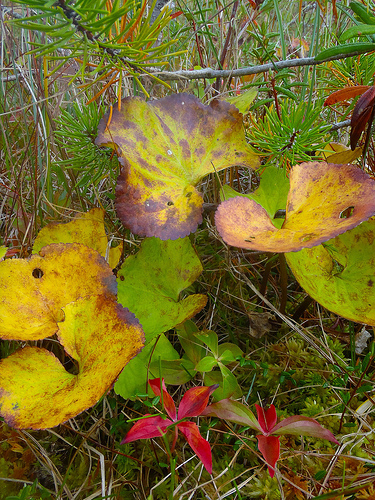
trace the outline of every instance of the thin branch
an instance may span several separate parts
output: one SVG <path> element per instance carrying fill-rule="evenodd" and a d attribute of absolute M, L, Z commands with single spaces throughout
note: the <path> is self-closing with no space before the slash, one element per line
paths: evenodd
<path fill-rule="evenodd" d="M 331 132 L 334 131 L 338 130 L 342 128 L 347 127 L 351 125 L 351 120 L 349 119 L 346 120 L 332 125 L 332 126 L 330 130 Z"/>
<path fill-rule="evenodd" d="M 95 35 L 80 23 L 81 17 L 76 11 L 67 4 L 66 0 L 57 0 L 55 5 L 61 9 L 65 17 L 72 22 L 76 30 L 86 37 L 89 41 L 97 46 L 110 57 L 120 61 L 128 67 L 128 70 L 132 69 L 138 72 L 145 71 L 142 76 L 157 76 L 161 79 L 167 81 L 177 80 L 211 79 L 234 77 L 263 73 L 272 70 L 276 71 L 286 68 L 305 66 L 313 66 L 325 63 L 330 61 L 343 59 L 363 54 L 364 52 L 358 49 L 351 52 L 338 54 L 321 60 L 317 60 L 313 57 L 285 60 L 254 66 L 229 70 L 215 70 L 211 68 L 205 68 L 198 70 L 181 70 L 173 72 L 161 71 L 157 68 L 153 67 L 147 67 L 138 64 L 126 57 L 119 57 L 119 50 L 109 47 L 101 42 L 98 35 Z M 236 0 L 231 3 L 236 4 Z"/>
<path fill-rule="evenodd" d="M 161 71 L 151 73 L 157 75 L 160 79 L 169 80 L 176 80 L 181 79 L 190 80 L 207 78 L 208 79 L 220 78 L 237 77 L 248 75 L 263 73 L 272 70 L 280 70 L 285 68 L 289 68 L 303 66 L 313 66 L 335 60 L 344 59 L 348 57 L 353 57 L 364 53 L 358 50 L 353 50 L 352 52 L 344 54 L 338 54 L 322 60 L 317 60 L 313 57 L 285 60 L 260 65 L 228 70 L 217 70 L 210 68 L 205 68 L 197 70 L 181 70 L 173 72 Z"/>

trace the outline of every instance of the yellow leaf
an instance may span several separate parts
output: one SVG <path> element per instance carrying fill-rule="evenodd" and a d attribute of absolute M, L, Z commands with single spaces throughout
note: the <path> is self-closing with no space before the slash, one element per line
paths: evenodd
<path fill-rule="evenodd" d="M 0 337 L 5 339 L 32 340 L 42 339 L 55 333 L 58 328 L 56 324 L 64 318 L 62 307 L 82 297 L 106 293 L 115 298 L 117 291 L 116 279 L 107 263 L 96 251 L 80 244 L 60 244 L 45 245 L 38 255 L 34 255 L 27 259 L 8 259 L 0 262 Z"/>
<path fill-rule="evenodd" d="M 242 248 L 270 252 L 292 252 L 313 247 L 346 231 L 353 228 L 370 217 L 375 213 L 375 182 L 367 173 L 352 165 L 340 165 L 323 162 L 309 162 L 294 166 L 290 175 L 290 189 L 288 195 L 285 220 L 280 230 L 276 228 L 265 209 L 253 200 L 245 197 L 232 198 L 220 204 L 215 216 L 218 231 L 226 243 Z"/>
<path fill-rule="evenodd" d="M 125 365 L 144 347 L 144 336 L 142 328 L 134 315 L 117 303 L 115 299 L 104 295 L 99 295 L 79 299 L 63 307 L 63 319 L 58 325 L 58 336 L 67 353 L 78 362 L 80 372 L 76 375 L 68 373 L 58 359 L 49 351 L 36 347 L 24 347 L 0 362 L 0 413 L 10 426 L 21 429 L 26 428 L 41 429 L 53 427 L 73 417 L 95 404 L 112 385 Z"/>
<path fill-rule="evenodd" d="M 59 223 L 51 223 L 41 229 L 36 238 L 33 247 L 33 253 L 38 253 L 42 247 L 54 243 L 80 243 L 89 247 L 99 252 L 107 261 L 112 269 L 117 265 L 121 256 L 123 246 L 122 242 L 116 247 L 110 249 L 107 236 L 105 232 L 104 221 L 105 212 L 100 208 L 93 208 L 89 212 L 77 214 L 71 222 L 63 224 Z"/>
<path fill-rule="evenodd" d="M 125 227 L 129 228 L 133 233 L 144 236 L 156 236 L 163 240 L 181 238 L 194 231 L 202 220 L 203 197 L 195 187 L 204 176 L 234 165 L 243 165 L 253 169 L 259 166 L 259 157 L 252 152 L 246 141 L 241 115 L 236 107 L 224 101 L 213 100 L 209 106 L 204 105 L 194 96 L 187 94 L 174 94 L 162 99 L 146 102 L 139 98 L 127 98 L 122 101 L 121 112 L 114 106 L 112 116 L 108 113 L 99 124 L 96 145 L 113 147 L 119 156 L 119 160 L 123 167 L 119 177 L 116 192 L 116 210 Z"/>
<path fill-rule="evenodd" d="M 329 163 L 344 164 L 348 164 L 352 162 L 361 156 L 363 147 L 358 147 L 353 151 L 348 147 L 340 143 L 331 142 L 326 146 L 324 150 L 320 152 L 320 156 L 321 156 Z"/>

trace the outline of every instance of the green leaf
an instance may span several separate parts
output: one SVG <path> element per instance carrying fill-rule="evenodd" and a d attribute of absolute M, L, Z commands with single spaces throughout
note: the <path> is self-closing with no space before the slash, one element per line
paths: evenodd
<path fill-rule="evenodd" d="M 368 7 L 367 7 L 361 3 L 356 1 L 353 1 L 348 4 L 353 11 L 363 23 L 373 25 L 375 24 L 375 18 L 372 14 L 371 16 L 372 10 Z"/>
<path fill-rule="evenodd" d="M 340 37 L 340 41 L 343 42 L 351 38 L 360 36 L 371 35 L 375 34 L 375 25 L 359 24 L 359 25 L 353 26 L 348 29 L 345 32 L 344 31 Z"/>
<path fill-rule="evenodd" d="M 218 352 L 218 358 L 221 363 L 225 364 L 230 363 L 236 361 L 236 358 L 243 356 L 243 352 L 237 345 L 230 343 L 224 343 L 219 345 Z"/>
<path fill-rule="evenodd" d="M 200 294 L 190 295 L 180 301 L 180 293 L 194 282 L 203 270 L 199 259 L 188 238 L 163 241 L 157 238 L 145 238 L 138 253 L 127 258 L 118 273 L 118 301 L 134 313 L 141 323 L 145 332 L 147 342 L 156 335 L 166 331 L 192 317 L 205 306 L 207 299 L 205 295 Z"/>
<path fill-rule="evenodd" d="M 286 254 L 287 261 L 294 275 L 300 284 L 310 296 L 329 310 L 343 317 L 353 321 L 370 325 L 375 325 L 375 269 L 374 261 L 375 247 L 375 219 L 372 218 L 351 230 L 328 241 L 324 244 L 310 249 L 304 249 L 299 252 Z"/>
<path fill-rule="evenodd" d="M 371 384 L 364 384 L 357 389 L 357 393 L 371 392 L 373 389 L 373 385 Z"/>
<path fill-rule="evenodd" d="M 223 187 L 222 199 L 227 199 L 239 196 L 246 197 L 253 200 L 262 206 L 267 212 L 276 227 L 281 227 L 283 223 L 283 219 L 273 219 L 278 210 L 282 210 L 286 208 L 287 199 L 290 186 L 290 182 L 284 170 L 276 167 L 270 166 L 264 170 L 260 177 L 260 185 L 253 193 L 245 194 L 240 194 L 226 184 Z"/>
<path fill-rule="evenodd" d="M 361 55 L 359 54 L 370 52 L 375 50 L 375 43 L 363 42 L 353 43 L 340 45 L 324 50 L 315 56 L 315 61 L 322 61 L 330 58 L 334 58 L 341 55 L 343 56 L 348 55 Z"/>
<path fill-rule="evenodd" d="M 239 193 L 227 185 L 223 186 L 221 197 L 223 199 L 235 198 L 237 196 L 242 196 L 253 200 L 264 208 L 272 220 L 274 226 L 280 229 L 283 224 L 284 220 L 283 218 L 275 219 L 275 215 L 278 210 L 285 210 L 290 185 L 289 180 L 285 173 L 284 169 L 275 167 L 267 167 L 261 175 L 259 186 L 253 193 L 245 194 Z"/>
<path fill-rule="evenodd" d="M 195 376 L 196 372 L 194 368 L 194 364 L 189 360 L 185 358 L 180 359 L 166 360 L 158 360 L 153 361 L 150 365 L 150 369 L 153 374 L 156 374 L 155 377 L 160 378 L 164 378 L 166 384 L 176 385 L 180 385 L 184 384 L 190 380 Z"/>
<path fill-rule="evenodd" d="M 244 114 L 249 111 L 249 108 L 252 103 L 257 95 L 258 89 L 254 87 L 252 87 L 240 95 L 239 96 L 227 97 L 225 100 L 230 103 L 237 107 L 240 113 Z"/>
<path fill-rule="evenodd" d="M 179 338 L 179 341 L 186 355 L 194 364 L 194 366 L 204 357 L 206 350 L 202 342 L 198 340 L 195 334 L 199 332 L 199 331 L 194 322 L 190 320 L 186 320 L 182 325 L 177 326 L 177 334 Z"/>
<path fill-rule="evenodd" d="M 125 399 L 130 399 L 134 400 L 138 395 L 148 391 L 147 380 L 160 377 L 158 368 L 154 373 L 150 368 L 150 363 L 155 360 L 156 364 L 159 360 L 179 360 L 179 355 L 167 338 L 163 333 L 160 337 L 152 339 L 151 342 L 148 342 L 140 353 L 127 364 L 119 376 L 114 386 L 114 391 Z"/>
<path fill-rule="evenodd" d="M 276 167 L 267 167 L 261 175 L 259 188 L 252 194 L 252 199 L 261 205 L 269 214 L 271 218 L 274 218 L 275 213 L 279 210 L 286 208 L 288 193 L 289 193 L 290 183 L 288 178 L 284 170 Z"/>
<path fill-rule="evenodd" d="M 226 420 L 250 427 L 256 431 L 263 432 L 253 412 L 245 405 L 236 401 L 227 398 L 208 406 L 202 413 L 202 415 L 211 416 Z"/>
<path fill-rule="evenodd" d="M 4 258 L 7 252 L 8 248 L 5 246 L 0 246 L 0 261 Z"/>
<path fill-rule="evenodd" d="M 211 355 L 208 355 L 200 360 L 194 369 L 197 371 L 202 372 L 208 372 L 212 370 L 217 364 L 217 360 Z"/>
<path fill-rule="evenodd" d="M 223 382 L 223 377 L 220 370 L 212 370 L 214 371 L 206 372 L 204 374 L 204 383 L 206 386 L 210 386 L 215 384 L 219 384 L 219 389 L 218 387 L 212 396 L 215 401 L 222 399 L 222 395 L 223 389 L 222 390 Z"/>
<path fill-rule="evenodd" d="M 204 332 L 200 332 L 195 334 L 195 337 L 206 345 L 209 349 L 214 355 L 216 358 L 218 354 L 218 338 L 216 333 L 212 331 L 206 331 Z"/>
<path fill-rule="evenodd" d="M 242 391 L 240 387 L 234 374 L 223 364 L 219 362 L 219 367 L 223 377 L 222 392 L 220 386 L 215 395 L 215 399 L 232 397 L 234 398 L 238 398 L 242 396 Z"/>

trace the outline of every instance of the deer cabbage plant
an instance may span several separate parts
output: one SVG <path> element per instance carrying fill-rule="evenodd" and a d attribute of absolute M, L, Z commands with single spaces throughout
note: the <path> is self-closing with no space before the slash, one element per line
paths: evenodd
<path fill-rule="evenodd" d="M 110 248 L 105 232 L 103 211 L 96 209 L 75 218 L 71 223 L 48 226 L 41 231 L 35 242 L 32 256 L 27 259 L 6 259 L 0 262 L 0 335 L 2 339 L 27 341 L 38 340 L 55 335 L 68 358 L 76 364 L 76 373 L 69 373 L 54 354 L 45 348 L 26 346 L 0 361 L 0 413 L 9 425 L 19 428 L 45 428 L 57 425 L 96 403 L 103 394 L 115 384 L 115 391 L 127 398 L 142 392 L 158 359 L 181 359 L 163 333 L 197 314 L 207 304 L 205 295 L 185 292 L 202 272 L 202 266 L 187 235 L 195 231 L 202 218 L 203 199 L 196 186 L 204 176 L 233 165 L 244 165 L 252 169 L 259 167 L 259 159 L 246 144 L 241 115 L 234 105 L 214 100 L 208 107 L 189 94 L 178 94 L 156 101 L 146 102 L 138 98 L 127 98 L 100 122 L 97 144 L 114 147 L 122 167 L 116 191 L 117 212 L 124 225 L 139 236 L 146 236 L 136 254 L 127 257 L 121 265 L 116 278 L 112 271 L 119 261 L 123 248 Z M 288 262 L 306 289 L 319 277 L 313 296 L 324 303 L 341 278 L 342 291 L 339 300 L 353 300 L 352 296 L 345 295 L 345 287 L 361 284 L 357 291 L 370 293 L 375 279 L 369 243 L 364 251 L 355 246 L 372 241 L 372 222 L 357 226 L 375 214 L 375 182 L 355 166 L 312 162 L 295 166 L 290 175 L 290 187 L 285 201 L 287 181 L 279 198 L 280 207 L 267 203 L 267 174 L 257 193 L 250 196 L 234 196 L 222 202 L 215 215 L 218 231 L 227 243 L 239 247 L 264 251 L 289 252 Z M 193 352 L 194 370 L 205 372 L 208 381 L 212 367 L 219 367 L 222 394 L 238 392 L 238 386 L 228 385 L 230 374 L 225 364 L 236 359 L 240 352 L 207 343 L 213 339 L 207 334 L 196 338 L 208 346 L 211 352 L 199 362 Z M 274 225 L 273 221 L 276 208 L 286 208 L 285 222 Z M 314 276 L 304 281 L 307 260 L 314 262 Z M 313 254 L 324 255 L 321 266 Z M 364 261 L 362 268 L 355 264 L 360 255 Z M 327 278 L 331 279 L 330 286 L 320 286 Z M 367 308 L 371 307 L 373 298 L 370 294 Z M 372 321 L 370 312 L 365 320 Z"/>

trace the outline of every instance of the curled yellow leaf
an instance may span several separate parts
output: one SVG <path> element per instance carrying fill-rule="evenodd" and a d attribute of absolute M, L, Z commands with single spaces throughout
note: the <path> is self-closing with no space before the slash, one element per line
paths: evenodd
<path fill-rule="evenodd" d="M 26 428 L 41 429 L 53 427 L 73 417 L 95 404 L 112 385 L 123 368 L 144 346 L 144 336 L 142 328 L 134 315 L 117 303 L 115 299 L 104 295 L 99 295 L 79 299 L 63 307 L 64 320 L 58 323 L 58 336 L 67 353 L 78 362 L 79 371 L 77 375 L 68 373 L 58 359 L 48 350 L 35 347 L 24 347 L 0 362 L 0 413 L 10 426 L 21 429 Z"/>

